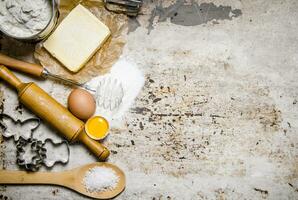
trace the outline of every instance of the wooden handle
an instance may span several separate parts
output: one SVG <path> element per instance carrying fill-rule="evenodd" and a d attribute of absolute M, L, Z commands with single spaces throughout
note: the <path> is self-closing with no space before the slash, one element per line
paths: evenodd
<path fill-rule="evenodd" d="M 69 178 L 68 173 L 63 172 L 49 172 L 51 173 L 45 172 L 34 172 L 16 171 L 4 170 L 0 170 L 0 184 L 42 184 L 61 185 L 65 185 L 65 181 L 70 179 Z"/>
<path fill-rule="evenodd" d="M 105 161 L 108 157 L 110 153 L 108 149 L 103 145 L 97 141 L 95 140 L 94 140 L 88 136 L 87 135 L 84 130 L 82 133 L 80 133 L 78 137 L 79 141 L 86 145 L 89 150 L 101 161 Z"/>
<path fill-rule="evenodd" d="M 17 89 L 19 88 L 22 83 L 14 74 L 3 65 L 0 65 L 0 78 L 4 80 L 10 84 L 12 86 Z"/>
<path fill-rule="evenodd" d="M 29 74 L 39 77 L 41 77 L 44 68 L 40 65 L 32 63 L 30 63 L 18 60 L 5 55 L 0 53 L 0 64 L 6 65 L 8 67 L 15 70 L 23 72 Z"/>

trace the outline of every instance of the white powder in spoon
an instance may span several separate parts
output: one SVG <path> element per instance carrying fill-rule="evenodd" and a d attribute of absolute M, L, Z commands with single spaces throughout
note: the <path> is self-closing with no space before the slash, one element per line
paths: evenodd
<path fill-rule="evenodd" d="M 111 169 L 106 167 L 94 167 L 87 171 L 85 176 L 83 180 L 83 183 L 87 191 L 91 192 L 89 193 L 96 192 L 101 192 L 109 190 L 113 190 L 117 185 L 119 181 L 119 175 L 118 177 L 114 170 Z"/>

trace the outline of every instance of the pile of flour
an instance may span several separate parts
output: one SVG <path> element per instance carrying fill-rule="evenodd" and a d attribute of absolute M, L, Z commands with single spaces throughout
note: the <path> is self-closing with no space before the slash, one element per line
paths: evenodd
<path fill-rule="evenodd" d="M 121 103 L 117 109 L 111 110 L 105 108 L 98 104 L 99 100 L 102 98 L 106 98 L 110 99 L 111 97 L 104 96 L 100 96 L 94 95 L 97 103 L 97 107 L 94 115 L 99 115 L 105 117 L 109 122 L 110 128 L 121 128 L 124 124 L 123 118 L 125 114 L 129 109 L 134 102 L 135 99 L 141 90 L 145 82 L 145 78 L 142 72 L 138 68 L 132 59 L 125 57 L 121 57 L 113 66 L 110 73 L 100 76 L 94 78 L 87 83 L 88 86 L 95 88 L 104 80 L 108 79 L 117 80 L 121 85 L 123 90 L 113 90 L 113 98 L 119 97 L 123 95 Z M 109 82 L 112 84 L 111 87 L 106 87 L 106 89 L 110 89 L 112 86 L 116 86 L 113 82 Z M 106 94 L 110 95 L 108 92 Z"/>
<path fill-rule="evenodd" d="M 0 29 L 4 31 L 13 36 L 20 37 L 29 37 L 39 32 L 46 27 L 51 18 L 52 14 L 52 8 L 50 0 L 0 0 Z"/>

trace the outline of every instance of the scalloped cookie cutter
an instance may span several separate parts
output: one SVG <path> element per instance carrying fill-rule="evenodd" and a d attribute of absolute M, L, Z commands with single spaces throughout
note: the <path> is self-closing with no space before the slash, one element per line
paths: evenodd
<path fill-rule="evenodd" d="M 43 142 L 39 140 L 35 139 L 30 139 L 26 140 L 22 138 L 20 138 L 20 139 L 17 143 L 17 163 L 20 167 L 24 168 L 29 171 L 38 171 L 39 168 L 43 165 L 47 167 L 47 168 L 51 168 L 56 164 L 60 163 L 63 164 L 67 164 L 69 160 L 70 155 L 70 151 L 69 146 L 67 141 L 55 142 L 52 139 L 48 138 Z M 53 161 L 48 160 L 48 151 L 46 147 L 44 146 L 49 143 L 55 147 L 59 146 L 64 143 L 67 150 L 67 156 L 57 159 Z"/>
<path fill-rule="evenodd" d="M 20 138 L 17 143 L 16 145 L 17 151 L 16 158 L 17 156 L 17 163 L 20 167 L 25 169 L 29 171 L 37 171 L 42 165 L 46 156 L 46 151 L 42 148 L 43 142 L 35 139 L 31 139 L 31 138 L 27 140 L 22 138 Z"/>

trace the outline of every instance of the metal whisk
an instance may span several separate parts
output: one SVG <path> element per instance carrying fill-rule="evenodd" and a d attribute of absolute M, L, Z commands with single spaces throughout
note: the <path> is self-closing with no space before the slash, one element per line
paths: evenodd
<path fill-rule="evenodd" d="M 134 17 L 138 15 L 140 9 L 142 4 L 142 0 L 104 0 L 105 6 L 106 9 L 112 12 L 125 14 L 129 16 L 134 16 Z"/>

